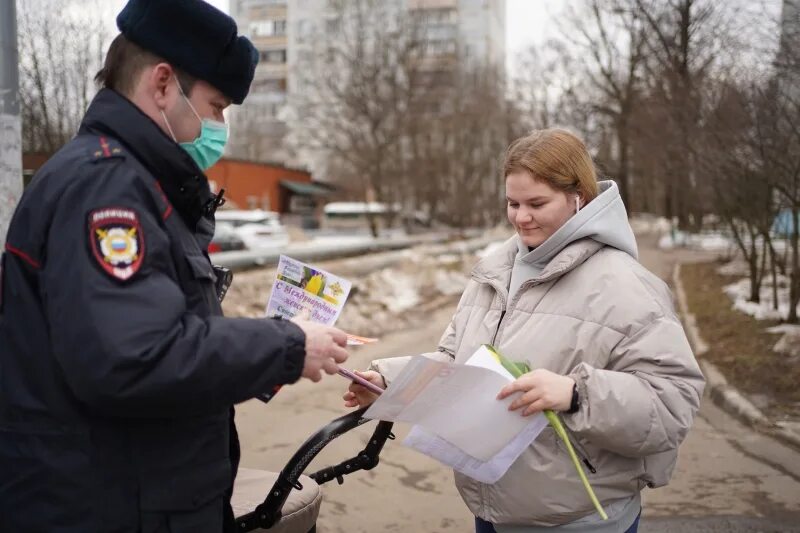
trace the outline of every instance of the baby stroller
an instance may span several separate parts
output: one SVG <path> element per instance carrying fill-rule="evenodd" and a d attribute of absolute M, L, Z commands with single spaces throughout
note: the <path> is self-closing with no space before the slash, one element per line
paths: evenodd
<path fill-rule="evenodd" d="M 387 439 L 395 439 L 391 431 L 393 423 L 380 421 L 366 447 L 355 456 L 334 466 L 327 467 L 306 476 L 303 472 L 324 447 L 339 436 L 370 421 L 362 417 L 367 408 L 362 408 L 332 421 L 314 434 L 298 449 L 279 474 L 265 471 L 249 469 L 239 469 L 232 498 L 237 530 L 244 532 L 253 531 L 275 533 L 312 533 L 316 531 L 316 522 L 322 500 L 320 486 L 335 479 L 341 485 L 344 481 L 344 476 L 360 470 L 370 470 L 378 464 L 380 453 Z"/>

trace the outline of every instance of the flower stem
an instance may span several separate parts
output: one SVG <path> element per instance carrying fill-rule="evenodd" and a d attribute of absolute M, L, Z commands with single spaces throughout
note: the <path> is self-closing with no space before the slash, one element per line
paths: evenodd
<path fill-rule="evenodd" d="M 566 446 L 569 455 L 586 491 L 590 499 L 598 513 L 603 520 L 607 520 L 608 516 L 597 498 L 585 473 L 578 457 L 565 430 L 561 421 L 557 414 L 550 410 L 545 410 L 544 413 L 550 424 Z"/>
<path fill-rule="evenodd" d="M 585 473 L 562 422 L 556 413 L 551 410 L 544 410 L 544 414 L 550 424 L 558 436 L 566 446 L 569 455 L 585 489 L 589 497 L 600 517 L 604 520 L 608 520 L 608 516 L 597 498 Z M 530 371 L 527 364 L 519 362 L 513 362 L 507 359 L 503 356 L 492 346 L 486 345 L 487 349 L 494 355 L 496 359 L 515 379 Z"/>

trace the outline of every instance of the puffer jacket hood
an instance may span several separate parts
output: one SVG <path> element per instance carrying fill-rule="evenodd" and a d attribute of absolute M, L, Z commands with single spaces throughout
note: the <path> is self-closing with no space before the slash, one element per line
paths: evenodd
<path fill-rule="evenodd" d="M 598 243 L 610 246 L 626 253 L 635 259 L 639 258 L 636 241 L 628 220 L 626 209 L 619 193 L 618 187 L 614 181 L 608 180 L 598 183 L 600 194 L 580 210 L 542 244 L 532 250 L 527 247 L 517 235 L 516 240 L 518 249 L 509 286 L 510 297 L 512 298 L 522 283 L 539 275 L 551 260 L 569 244 L 582 239 L 588 238 Z"/>

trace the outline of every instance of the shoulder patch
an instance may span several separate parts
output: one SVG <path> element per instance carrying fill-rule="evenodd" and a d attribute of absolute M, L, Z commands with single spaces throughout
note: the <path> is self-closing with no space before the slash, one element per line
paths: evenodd
<path fill-rule="evenodd" d="M 114 278 L 124 281 L 130 278 L 140 269 L 145 253 L 145 245 L 141 225 L 137 213 L 131 209 L 119 207 L 108 207 L 91 211 L 88 217 L 88 226 L 90 246 L 95 259 L 103 270 Z"/>
<path fill-rule="evenodd" d="M 112 158 L 124 157 L 124 152 L 119 143 L 115 140 L 102 136 L 97 139 L 97 143 L 93 145 L 91 151 L 93 160 L 95 161 Z"/>

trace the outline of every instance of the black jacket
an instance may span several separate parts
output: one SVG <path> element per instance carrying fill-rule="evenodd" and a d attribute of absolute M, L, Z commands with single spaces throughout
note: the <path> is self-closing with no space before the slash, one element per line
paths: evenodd
<path fill-rule="evenodd" d="M 27 532 L 194 531 L 221 531 L 224 516 L 230 525 L 229 494 L 238 461 L 238 445 L 231 406 L 299 378 L 304 362 L 304 335 L 298 327 L 286 321 L 224 318 L 214 290 L 215 275 L 205 250 L 213 233 L 213 197 L 206 178 L 187 154 L 131 102 L 111 90 L 102 90 L 92 102 L 77 136 L 47 162 L 24 193 L 10 224 L 0 277 L 0 532 Z"/>

